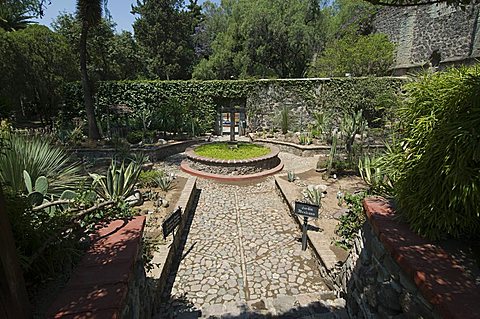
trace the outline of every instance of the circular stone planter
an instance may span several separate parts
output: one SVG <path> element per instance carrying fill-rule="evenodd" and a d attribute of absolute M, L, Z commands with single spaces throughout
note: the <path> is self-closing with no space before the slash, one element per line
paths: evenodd
<path fill-rule="evenodd" d="M 219 180 L 228 181 L 241 181 L 259 178 L 274 174 L 282 170 L 283 166 L 279 157 L 278 158 L 279 150 L 276 146 L 268 146 L 272 152 L 260 157 L 238 160 L 226 160 L 203 157 L 195 153 L 193 148 L 189 148 L 185 151 L 187 159 L 181 163 L 180 168 L 184 171 L 192 175 Z"/>

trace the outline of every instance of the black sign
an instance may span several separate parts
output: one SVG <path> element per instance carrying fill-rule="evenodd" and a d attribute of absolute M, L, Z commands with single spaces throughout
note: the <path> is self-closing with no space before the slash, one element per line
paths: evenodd
<path fill-rule="evenodd" d="M 318 218 L 318 216 L 319 206 L 306 203 L 296 202 L 295 203 L 295 213 L 299 215 L 306 216 L 304 217 Z"/>
<path fill-rule="evenodd" d="M 167 218 L 166 218 L 162 224 L 163 235 L 165 239 L 180 223 L 181 219 L 181 208 L 179 207 Z"/>

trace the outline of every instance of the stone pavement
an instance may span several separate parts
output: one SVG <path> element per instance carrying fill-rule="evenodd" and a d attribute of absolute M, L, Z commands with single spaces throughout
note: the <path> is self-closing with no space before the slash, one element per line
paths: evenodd
<path fill-rule="evenodd" d="M 332 301 L 335 297 L 329 292 L 322 279 L 314 257 L 309 250 L 303 252 L 299 241 L 301 233 L 291 217 L 287 207 L 275 189 L 273 178 L 269 178 L 264 181 L 249 185 L 229 185 L 201 179 L 197 180 L 197 186 L 201 191 L 196 211 L 192 220 L 177 272 L 171 274 L 160 313 L 154 318 L 184 318 L 211 317 L 248 318 L 268 314 L 274 315 L 284 318 L 299 318 L 327 312 L 333 307 L 341 306 L 341 301 Z M 303 309 L 301 314 L 295 309 Z"/>

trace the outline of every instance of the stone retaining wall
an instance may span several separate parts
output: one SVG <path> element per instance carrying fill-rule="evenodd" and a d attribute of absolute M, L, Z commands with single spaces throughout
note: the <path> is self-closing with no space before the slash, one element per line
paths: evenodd
<path fill-rule="evenodd" d="M 309 245 L 318 258 L 321 273 L 326 283 L 337 295 L 346 299 L 346 307 L 351 318 L 394 318 L 398 319 L 411 318 L 480 318 L 480 308 L 478 304 L 480 297 L 480 286 L 472 276 L 467 273 L 459 263 L 437 244 L 420 237 L 411 231 L 407 225 L 399 220 L 390 202 L 382 198 L 373 197 L 365 200 L 364 204 L 367 220 L 360 231 L 346 260 L 339 260 L 330 249 L 331 241 L 322 237 L 322 233 L 309 231 L 307 235 Z M 288 182 L 278 178 L 274 178 L 278 187 L 293 213 L 294 192 L 286 186 Z M 299 226 L 301 225 L 301 219 L 295 216 Z"/>
<path fill-rule="evenodd" d="M 424 67 L 429 61 L 434 50 L 440 54 L 440 66 L 461 63 L 474 63 L 474 59 L 480 57 L 480 4 L 469 6 L 463 11 L 460 7 L 448 6 L 444 3 L 409 7 L 387 7 L 380 9 L 375 18 L 374 23 L 377 32 L 387 34 L 392 42 L 397 44 L 396 56 L 394 66 L 395 74 L 404 74 L 411 70 Z"/>
<path fill-rule="evenodd" d="M 334 281 L 336 288 L 342 291 L 347 302 L 348 312 L 351 318 L 374 318 L 378 316 L 385 318 L 399 316 L 398 318 L 441 318 L 432 312 L 434 307 L 422 295 L 413 281 L 404 274 L 380 241 L 376 237 L 368 221 L 364 226 L 355 242 L 349 256 L 343 266 L 335 272 Z"/>
<path fill-rule="evenodd" d="M 145 284 L 142 257 L 141 240 L 145 223 L 145 216 L 139 216 L 129 220 L 115 220 L 97 231 L 93 238 L 93 243 L 82 258 L 68 282 L 46 313 L 48 318 L 150 318 L 151 314 L 152 300 L 153 295 Z"/>
<path fill-rule="evenodd" d="M 181 141 L 172 142 L 163 145 L 150 147 L 132 147 L 130 150 L 131 153 L 136 153 L 134 152 L 142 153 L 148 156 L 151 161 L 161 160 L 169 156 L 183 152 L 189 147 L 195 144 L 200 142 L 200 140 L 194 139 L 195 140 Z M 73 152 L 77 157 L 81 158 L 100 159 L 104 158 L 110 161 L 119 150 L 112 148 L 100 148 L 96 149 L 74 149 Z"/>
<path fill-rule="evenodd" d="M 337 289 L 341 290 L 345 297 L 350 318 L 480 318 L 480 309 L 477 304 L 480 299 L 480 287 L 470 275 L 445 251 L 437 244 L 418 236 L 409 229 L 408 225 L 398 220 L 395 211 L 387 200 L 380 198 L 369 198 L 364 201 L 364 207 L 368 219 L 355 242 L 349 256 L 343 265 L 331 273 Z"/>
<path fill-rule="evenodd" d="M 288 142 L 280 141 L 272 139 L 273 140 L 265 139 L 254 139 L 251 136 L 253 142 L 260 143 L 268 145 L 273 145 L 279 149 L 280 151 L 290 153 L 299 156 L 307 157 L 311 157 L 317 155 L 327 155 L 330 153 L 331 145 L 304 145 L 296 144 Z M 375 144 L 371 145 L 365 145 L 363 149 L 367 149 L 381 150 L 385 149 L 385 145 L 380 145 Z M 337 155 L 346 155 L 343 148 L 337 146 Z"/>

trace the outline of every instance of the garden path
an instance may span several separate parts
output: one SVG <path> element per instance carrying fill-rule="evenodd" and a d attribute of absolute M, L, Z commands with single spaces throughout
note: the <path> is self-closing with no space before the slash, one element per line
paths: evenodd
<path fill-rule="evenodd" d="M 160 314 L 154 318 L 194 318 L 201 316 L 206 318 L 224 316 L 229 313 L 231 318 L 256 318 L 268 313 L 285 318 L 299 318 L 317 313 L 329 312 L 329 306 L 336 306 L 333 296 L 325 285 L 318 269 L 316 260 L 310 251 L 302 251 L 300 240 L 301 233 L 293 220 L 287 207 L 276 190 L 273 178 L 268 178 L 264 181 L 245 185 L 220 184 L 212 181 L 199 179 L 196 184 L 200 191 L 197 207 L 190 225 L 190 231 L 186 239 L 182 257 L 177 271 L 171 275 Z"/>

